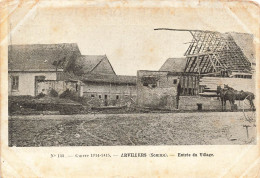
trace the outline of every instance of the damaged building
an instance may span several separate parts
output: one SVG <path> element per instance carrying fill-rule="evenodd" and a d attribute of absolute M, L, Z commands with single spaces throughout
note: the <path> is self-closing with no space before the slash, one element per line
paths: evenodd
<path fill-rule="evenodd" d="M 168 109 L 172 110 L 176 109 L 191 110 L 196 110 L 199 105 L 203 105 L 203 108 L 207 110 L 221 109 L 221 104 L 217 97 L 217 86 L 224 87 L 224 84 L 232 87 L 237 90 L 243 90 L 255 93 L 255 86 L 254 82 L 255 74 L 254 70 L 255 66 L 255 51 L 253 43 L 253 36 L 249 34 L 229 32 L 230 33 L 222 33 L 214 31 L 193 30 L 179 29 L 154 29 L 157 30 L 161 30 L 184 31 L 189 32 L 193 37 L 188 48 L 184 54 L 184 57 L 178 58 L 169 58 L 166 61 L 158 71 L 138 71 L 137 80 L 137 90 L 138 106 L 143 107 L 148 107 L 160 109 Z M 238 108 L 242 107 L 239 102 Z M 146 80 L 149 81 L 147 85 Z"/>
<path fill-rule="evenodd" d="M 165 71 L 147 71 L 139 70 L 137 73 L 137 102 L 139 107 L 149 108 L 156 109 L 166 109 L 171 110 L 175 108 L 177 104 L 178 86 L 179 81 L 178 76 L 173 73 Z"/>

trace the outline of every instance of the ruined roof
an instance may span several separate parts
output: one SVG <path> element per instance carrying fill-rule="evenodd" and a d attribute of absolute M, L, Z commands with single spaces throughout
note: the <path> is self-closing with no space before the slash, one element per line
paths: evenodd
<path fill-rule="evenodd" d="M 255 63 L 255 47 L 253 43 L 254 37 L 252 34 L 244 33 L 230 32 L 227 34 L 230 34 L 233 38 L 236 43 L 240 48 L 244 54 L 251 63 Z"/>
<path fill-rule="evenodd" d="M 11 71 L 56 71 L 56 65 L 58 66 L 57 69 L 62 69 L 66 70 L 66 69 L 76 58 L 80 53 L 78 46 L 74 43 L 64 43 L 60 44 L 40 44 L 18 45 L 8 45 L 8 70 Z"/>
<path fill-rule="evenodd" d="M 187 31 L 190 32 L 193 38 L 189 46 L 184 55 L 187 59 L 187 63 L 184 70 L 185 72 L 194 73 L 217 73 L 223 70 L 235 71 L 244 72 L 249 72 L 253 69 L 252 66 L 255 65 L 255 48 L 253 43 L 253 39 L 254 39 L 252 34 L 232 32 L 222 33 L 216 31 L 200 30 L 179 29 L 163 28 L 157 28 L 153 30 Z"/>
<path fill-rule="evenodd" d="M 222 70 L 236 71 L 245 72 L 250 72 L 251 68 L 251 64 L 250 59 L 254 50 L 253 43 L 253 37 L 249 34 L 229 32 L 227 33 L 211 32 L 193 32 L 193 38 L 187 50 L 184 55 L 188 58 L 187 60 L 187 64 L 185 68 L 185 72 L 216 73 L 220 72 Z M 245 51 L 248 51 L 248 54 L 246 55 Z"/>
<path fill-rule="evenodd" d="M 159 71 L 163 71 L 178 72 L 184 72 L 185 66 L 187 61 L 186 58 L 168 58 L 165 62 L 161 67 L 159 70 Z"/>
<path fill-rule="evenodd" d="M 118 75 L 85 75 L 83 81 L 83 82 L 87 82 L 104 83 L 119 84 L 123 84 L 136 85 L 136 76 L 132 76 Z"/>

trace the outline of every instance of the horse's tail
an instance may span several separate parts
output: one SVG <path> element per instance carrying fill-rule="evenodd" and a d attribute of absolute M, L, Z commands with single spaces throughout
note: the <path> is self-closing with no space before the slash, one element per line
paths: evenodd
<path fill-rule="evenodd" d="M 252 92 L 252 100 L 256 99 L 255 98 L 255 96 Z"/>
<path fill-rule="evenodd" d="M 254 100 L 255 98 L 255 97 L 254 93 L 249 92 L 247 98 L 250 99 Z"/>

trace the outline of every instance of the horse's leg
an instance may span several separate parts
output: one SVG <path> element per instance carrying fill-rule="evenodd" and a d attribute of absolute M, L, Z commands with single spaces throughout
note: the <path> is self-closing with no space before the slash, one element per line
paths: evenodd
<path fill-rule="evenodd" d="M 255 105 L 254 107 L 253 99 L 251 97 L 249 101 L 250 103 L 250 109 L 255 110 Z"/>
<path fill-rule="evenodd" d="M 224 109 L 226 112 L 226 99 L 224 99 Z"/>
<path fill-rule="evenodd" d="M 250 105 L 250 109 L 254 109 L 254 104 L 250 95 L 249 97 L 248 95 L 247 100 L 248 100 Z"/>
<path fill-rule="evenodd" d="M 221 100 L 221 106 L 223 112 L 224 110 L 224 102 L 222 98 Z"/>
<path fill-rule="evenodd" d="M 224 100 L 221 96 L 221 101 L 222 111 L 224 111 Z"/>
<path fill-rule="evenodd" d="M 233 101 L 231 100 L 229 100 L 231 108 L 231 111 L 233 111 Z"/>
<path fill-rule="evenodd" d="M 221 97 L 221 108 L 223 112 L 223 102 Z"/>
<path fill-rule="evenodd" d="M 250 109 L 252 109 L 252 102 L 249 96 L 247 99 L 248 100 L 250 105 Z"/>
<path fill-rule="evenodd" d="M 252 102 L 252 106 L 254 111 L 255 111 L 255 106 L 253 102 L 253 100 L 250 102 Z"/>

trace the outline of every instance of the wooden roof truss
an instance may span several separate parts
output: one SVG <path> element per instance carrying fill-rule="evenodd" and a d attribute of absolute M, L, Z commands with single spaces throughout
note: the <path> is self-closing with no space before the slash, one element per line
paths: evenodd
<path fill-rule="evenodd" d="M 222 70 L 241 71 L 250 71 L 251 67 L 251 64 L 243 53 L 239 46 L 235 42 L 230 34 L 223 34 L 218 32 L 206 31 L 192 31 L 192 30 L 188 32 L 190 32 L 193 37 L 189 47 L 184 55 L 187 57 L 187 63 L 185 68 L 185 72 L 208 73 L 213 73 L 218 72 Z"/>

